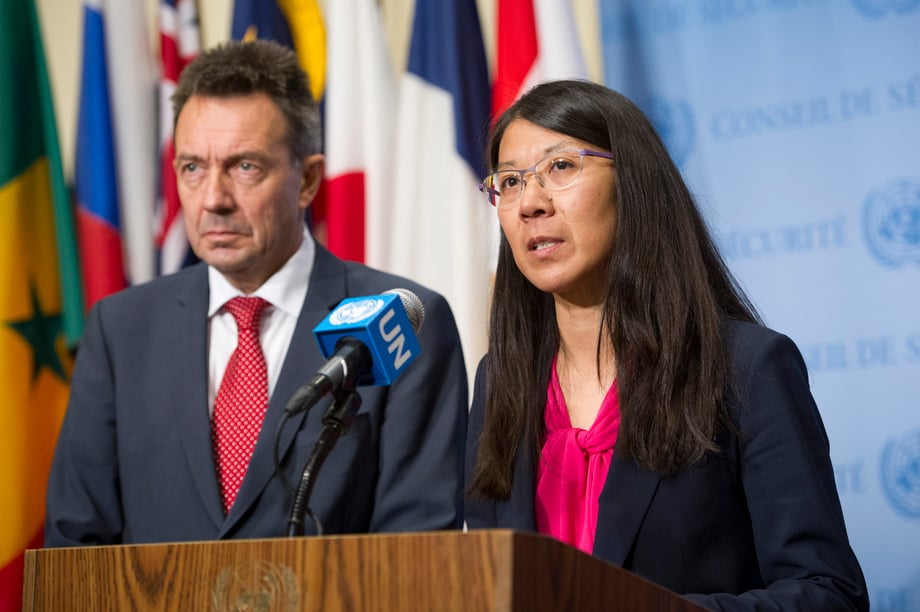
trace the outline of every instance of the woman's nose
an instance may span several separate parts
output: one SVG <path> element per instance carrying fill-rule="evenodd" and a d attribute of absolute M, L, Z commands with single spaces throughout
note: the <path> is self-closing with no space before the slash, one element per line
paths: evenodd
<path fill-rule="evenodd" d="M 518 211 L 520 216 L 525 217 L 534 217 L 552 213 L 552 199 L 549 190 L 545 187 L 542 179 L 536 174 L 532 174 L 526 181 L 518 203 Z"/>

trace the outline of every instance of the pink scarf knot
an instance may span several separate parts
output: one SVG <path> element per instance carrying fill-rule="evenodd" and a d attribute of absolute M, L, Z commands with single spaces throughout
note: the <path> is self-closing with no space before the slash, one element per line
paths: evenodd
<path fill-rule="evenodd" d="M 556 362 L 554 358 L 545 411 L 546 436 L 537 471 L 536 504 L 537 530 L 578 548 L 588 553 L 592 553 L 597 521 L 598 499 L 607 477 L 618 432 L 620 417 L 616 381 L 612 384 L 603 401 L 594 423 L 588 430 L 572 427 L 556 369 Z"/>

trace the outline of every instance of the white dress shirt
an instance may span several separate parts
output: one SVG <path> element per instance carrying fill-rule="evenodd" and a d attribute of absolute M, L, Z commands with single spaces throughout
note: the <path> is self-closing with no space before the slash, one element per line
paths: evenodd
<path fill-rule="evenodd" d="M 214 267 L 208 267 L 209 289 L 208 325 L 209 329 L 208 382 L 208 394 L 209 410 L 213 413 L 214 402 L 227 364 L 237 344 L 238 334 L 236 323 L 232 314 L 221 307 L 235 296 L 260 297 L 271 303 L 263 312 L 260 328 L 260 343 L 265 356 L 268 376 L 269 399 L 274 389 L 308 290 L 309 276 L 315 257 L 315 244 L 308 230 L 304 227 L 304 238 L 298 250 L 283 266 L 252 294 L 246 295 L 236 288 Z"/>

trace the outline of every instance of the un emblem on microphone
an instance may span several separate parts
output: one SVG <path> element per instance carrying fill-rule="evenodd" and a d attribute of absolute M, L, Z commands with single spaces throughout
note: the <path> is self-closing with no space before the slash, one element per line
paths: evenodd
<path fill-rule="evenodd" d="M 330 315 L 328 320 L 331 325 L 336 325 L 354 324 L 365 320 L 371 317 L 384 307 L 384 300 L 377 298 L 368 298 L 349 301 L 340 306 Z"/>
<path fill-rule="evenodd" d="M 890 267 L 897 267 L 906 263 L 920 263 L 920 183 L 907 179 L 899 179 L 871 193 L 866 201 L 864 211 L 864 233 L 870 251 L 883 264 Z"/>
<path fill-rule="evenodd" d="M 881 481 L 886 498 L 891 505 L 897 512 L 910 519 L 920 519 L 920 430 L 916 430 L 900 438 L 894 439 L 888 442 L 883 449 L 881 460 Z"/>
<path fill-rule="evenodd" d="M 878 18 L 883 16 L 890 11 L 896 13 L 907 13 L 917 8 L 920 4 L 920 0 L 853 0 L 853 2 L 860 11 L 869 18 Z"/>
<path fill-rule="evenodd" d="M 647 114 L 664 142 L 674 161 L 678 166 L 682 166 L 692 151 L 695 139 L 693 116 L 690 105 L 686 101 L 679 99 L 669 101 L 656 97 L 651 97 L 644 102 L 643 109 Z"/>

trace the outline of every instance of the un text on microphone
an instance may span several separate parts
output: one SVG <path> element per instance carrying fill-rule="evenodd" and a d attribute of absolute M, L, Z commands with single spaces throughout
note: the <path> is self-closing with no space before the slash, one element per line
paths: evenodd
<path fill-rule="evenodd" d="M 357 385 L 389 385 L 420 355 L 421 349 L 400 296 L 394 293 L 344 299 L 313 331 L 324 359 L 335 353 L 339 343 L 346 338 L 354 338 L 366 346 L 372 356 L 372 367 L 358 378 Z"/>

